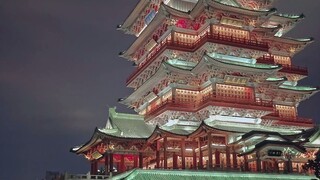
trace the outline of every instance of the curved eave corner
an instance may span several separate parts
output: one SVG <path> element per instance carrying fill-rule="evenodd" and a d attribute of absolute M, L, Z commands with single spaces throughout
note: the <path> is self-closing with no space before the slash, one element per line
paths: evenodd
<path fill-rule="evenodd" d="M 86 151 L 85 147 L 86 148 L 95 143 L 97 139 L 97 135 L 99 131 L 97 127 L 96 127 L 93 134 L 90 139 L 91 140 L 89 140 L 85 143 L 81 145 L 70 148 L 70 152 L 78 154 L 84 153 L 82 152 Z"/>
<path fill-rule="evenodd" d="M 301 20 L 305 18 L 305 15 L 303 13 L 299 15 L 290 15 L 282 14 L 278 13 L 280 14 L 276 14 L 274 15 L 282 18 L 283 18 L 295 20 Z"/>
<path fill-rule="evenodd" d="M 119 30 L 126 31 L 134 22 L 139 16 L 141 11 L 152 1 L 146 0 L 139 0 L 135 7 L 131 12 L 126 18 L 122 24 L 120 25 L 118 25 L 117 30 Z"/>
<path fill-rule="evenodd" d="M 298 86 L 294 86 L 280 85 L 279 88 L 280 89 L 291 91 L 299 92 L 312 93 L 316 93 L 320 91 L 320 88 L 318 87 L 308 87 Z"/>
<path fill-rule="evenodd" d="M 313 42 L 314 42 L 314 38 L 313 37 L 305 38 L 298 38 L 284 37 L 280 37 L 284 39 L 284 40 L 291 41 L 298 43 L 309 44 Z"/>

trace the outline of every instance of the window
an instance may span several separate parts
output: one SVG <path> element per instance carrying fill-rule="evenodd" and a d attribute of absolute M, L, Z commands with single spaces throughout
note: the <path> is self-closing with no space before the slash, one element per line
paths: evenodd
<path fill-rule="evenodd" d="M 242 30 L 238 29 L 229 28 L 221 26 L 212 26 L 214 34 L 218 34 L 228 36 L 230 36 L 238 38 L 242 38 L 249 39 L 249 32 L 247 31 Z"/>
<path fill-rule="evenodd" d="M 237 86 L 221 84 L 216 84 L 216 93 L 217 97 L 221 97 L 234 99 L 238 99 L 253 100 L 254 98 L 254 93 L 253 88 L 249 87 Z"/>
<path fill-rule="evenodd" d="M 292 106 L 278 105 L 276 105 L 276 110 L 279 116 L 279 117 L 286 118 L 294 120 L 296 117 L 296 108 Z"/>

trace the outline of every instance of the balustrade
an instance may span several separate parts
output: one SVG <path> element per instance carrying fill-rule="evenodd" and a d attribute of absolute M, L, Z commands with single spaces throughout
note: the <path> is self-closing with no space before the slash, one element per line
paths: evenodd
<path fill-rule="evenodd" d="M 284 72 L 297 74 L 304 75 L 308 75 L 308 69 L 306 67 L 302 67 L 293 65 L 282 65 L 282 69 L 279 71 Z"/>
<path fill-rule="evenodd" d="M 274 112 L 271 114 L 267 115 L 267 118 L 270 119 L 274 119 L 282 121 L 289 122 L 304 123 L 313 124 L 313 120 L 309 118 L 305 118 L 296 116 L 284 116 L 282 115 L 278 112 Z"/>
<path fill-rule="evenodd" d="M 281 64 L 282 68 L 280 71 L 281 72 L 291 73 L 304 75 L 308 75 L 308 69 L 306 67 L 302 67 L 294 65 L 289 65 Z M 274 56 L 270 55 L 265 55 L 265 56 L 258 58 L 257 61 L 258 63 L 271 64 L 276 64 L 275 61 Z"/>

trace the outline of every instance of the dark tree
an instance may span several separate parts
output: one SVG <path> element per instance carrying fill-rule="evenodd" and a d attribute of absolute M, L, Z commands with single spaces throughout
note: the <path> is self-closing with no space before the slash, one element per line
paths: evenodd
<path fill-rule="evenodd" d="M 315 160 L 308 160 L 308 162 L 307 163 L 303 165 L 303 169 L 306 171 L 310 169 L 313 169 L 315 172 L 315 176 L 318 178 L 320 178 L 320 150 L 317 150 L 319 151 L 315 154 L 316 156 Z"/>

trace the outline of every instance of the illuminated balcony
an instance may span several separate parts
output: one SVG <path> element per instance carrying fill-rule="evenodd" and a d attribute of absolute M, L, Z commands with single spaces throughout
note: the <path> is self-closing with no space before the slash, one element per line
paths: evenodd
<path fill-rule="evenodd" d="M 273 102 L 271 101 L 256 101 L 245 99 L 241 99 L 222 97 L 216 96 L 215 94 L 211 94 L 202 98 L 202 100 L 193 102 L 189 101 L 183 101 L 177 98 L 173 99 L 168 99 L 157 104 L 155 104 L 151 103 L 151 104 L 146 112 L 145 117 L 145 119 L 149 119 L 154 117 L 167 110 L 184 111 L 192 112 L 196 112 L 208 106 L 219 106 L 239 108 L 254 109 L 258 110 L 273 111 Z"/>
<path fill-rule="evenodd" d="M 289 73 L 296 74 L 304 75 L 308 75 L 308 69 L 306 67 L 302 67 L 294 65 L 289 65 L 281 64 L 282 68 L 279 72 Z M 267 55 L 262 57 L 261 57 L 257 59 L 257 63 L 272 64 L 276 64 L 275 61 L 274 57 L 269 55 Z"/>
<path fill-rule="evenodd" d="M 304 75 L 308 75 L 308 69 L 306 67 L 302 67 L 293 65 L 282 65 L 282 70 L 281 68 L 280 72 L 290 73 Z"/>
<path fill-rule="evenodd" d="M 149 53 L 144 61 L 139 66 L 127 79 L 126 84 L 128 85 L 161 54 L 165 49 L 169 49 L 182 51 L 193 52 L 195 51 L 202 46 L 207 42 L 222 44 L 239 47 L 263 51 L 268 51 L 269 47 L 267 43 L 255 40 L 251 40 L 243 38 L 239 38 L 231 36 L 222 35 L 218 33 L 206 33 L 194 42 L 190 43 L 181 42 L 177 41 L 167 40 L 159 44 Z"/>
<path fill-rule="evenodd" d="M 257 59 L 257 63 L 273 64 L 275 64 L 274 56 L 270 55 L 265 55 Z"/>
<path fill-rule="evenodd" d="M 273 113 L 263 117 L 263 119 L 277 120 L 276 121 L 278 122 L 275 124 L 290 125 L 299 125 L 303 124 L 303 126 L 313 126 L 314 123 L 312 119 L 308 118 L 299 117 L 295 116 L 282 116 L 279 112 L 275 112 Z"/>

